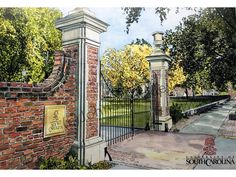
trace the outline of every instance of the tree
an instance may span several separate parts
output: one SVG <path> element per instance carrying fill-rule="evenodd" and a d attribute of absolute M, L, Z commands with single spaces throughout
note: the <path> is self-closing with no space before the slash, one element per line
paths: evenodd
<path fill-rule="evenodd" d="M 145 11 L 145 8 L 135 7 L 131 8 L 133 7 L 125 7 L 127 8 L 122 8 L 124 12 L 127 16 L 126 17 L 126 31 L 127 35 L 129 33 L 129 29 L 132 23 L 133 24 L 134 22 L 138 23 L 139 20 L 143 11 Z M 156 8 L 155 9 L 155 13 L 160 16 L 159 17 L 161 21 L 162 22 L 167 19 L 166 18 L 166 17 L 170 10 L 169 8 L 158 7 Z"/>
<path fill-rule="evenodd" d="M 63 15 L 59 10 L 51 8 L 0 8 L 0 13 L 0 81 L 28 81 L 32 83 L 37 83 L 41 81 L 51 73 L 53 62 L 54 57 L 53 56 L 55 50 L 61 49 L 61 33 L 55 27 L 55 20 Z M 23 69 L 27 71 L 27 74 L 25 78 L 23 78 L 22 73 Z"/>
<path fill-rule="evenodd" d="M 127 45 L 124 49 L 118 50 L 112 49 L 108 49 L 104 54 L 101 61 L 102 68 L 102 72 L 105 78 L 111 83 L 112 87 L 117 89 L 118 88 L 122 89 L 123 92 L 127 92 L 129 91 L 133 92 L 136 88 L 143 84 L 148 82 L 150 79 L 149 63 L 146 59 L 146 56 L 150 55 L 152 51 L 152 49 L 148 46 L 144 44 L 145 45 Z"/>
<path fill-rule="evenodd" d="M 235 84 L 236 72 L 236 8 L 216 8 L 216 9 L 212 15 L 215 21 L 219 20 L 218 21 L 218 29 L 216 26 L 216 29 L 220 32 L 215 40 L 219 43 L 217 47 L 222 49 L 218 51 L 218 55 L 214 59 L 212 62 L 211 72 L 210 73 L 210 77 L 211 81 L 215 83 L 215 84 L 219 89 L 224 90 L 228 86 L 227 82 L 234 82 Z"/>
<path fill-rule="evenodd" d="M 205 55 L 202 49 L 201 43 L 199 43 L 199 23 L 198 19 L 199 17 L 198 15 L 194 15 L 187 18 L 184 18 L 182 23 L 178 26 L 176 27 L 176 31 L 174 31 L 170 30 L 166 32 L 164 47 L 165 49 L 170 43 L 172 46 L 172 51 L 170 52 L 174 63 L 178 63 L 179 67 L 183 69 L 183 73 L 185 76 L 184 82 L 182 82 L 183 86 L 185 86 L 187 91 L 187 88 L 192 88 L 194 92 L 199 83 L 198 82 L 197 73 L 204 70 L 205 66 Z M 188 93 L 185 94 L 188 95 Z"/>
<path fill-rule="evenodd" d="M 143 39 L 136 38 L 136 40 L 133 40 L 130 45 L 136 44 L 137 45 L 146 45 L 150 47 L 152 47 L 150 43 L 144 39 L 142 38 Z"/>
<path fill-rule="evenodd" d="M 180 65 L 183 69 L 186 76 L 186 81 L 182 84 L 189 87 L 198 92 L 202 89 L 206 88 L 215 87 L 223 91 L 226 87 L 228 82 L 235 82 L 236 72 L 235 73 L 236 64 L 235 60 L 236 56 L 236 8 L 199 8 L 197 14 L 184 18 L 180 25 L 176 27 L 175 31 L 167 31 L 166 36 L 168 39 L 166 41 L 174 43 L 173 51 L 171 52 L 176 60 L 181 60 Z M 131 24 L 135 22 L 138 23 L 140 17 L 145 8 L 124 8 L 124 11 L 127 15 L 126 19 L 127 31 L 128 33 Z M 166 8 L 157 8 L 156 12 L 162 21 L 166 19 L 166 15 L 170 9 Z"/>

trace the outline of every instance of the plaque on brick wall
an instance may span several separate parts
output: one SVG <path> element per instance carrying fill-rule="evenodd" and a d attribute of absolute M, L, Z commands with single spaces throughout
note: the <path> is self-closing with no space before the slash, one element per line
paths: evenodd
<path fill-rule="evenodd" d="M 66 106 L 64 105 L 48 105 L 50 106 L 45 106 L 45 111 L 44 128 L 44 138 L 49 137 L 55 136 L 58 135 L 65 134 L 65 130 L 66 112 Z"/>

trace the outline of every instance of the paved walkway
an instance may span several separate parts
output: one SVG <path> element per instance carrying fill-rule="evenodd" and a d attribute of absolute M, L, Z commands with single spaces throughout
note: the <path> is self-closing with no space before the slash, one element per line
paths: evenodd
<path fill-rule="evenodd" d="M 190 169 L 195 166 L 186 166 L 186 156 L 196 156 L 202 153 L 202 149 L 204 145 L 204 139 L 209 135 L 194 135 L 177 133 L 173 133 L 157 132 L 149 131 L 147 132 L 143 132 L 136 135 L 131 140 L 131 138 L 119 143 L 112 145 L 108 150 L 113 159 L 113 162 L 117 163 L 130 168 L 134 167 L 144 169 Z"/>
<path fill-rule="evenodd" d="M 120 165 L 113 167 L 113 169 L 135 169 L 139 168 L 150 169 L 217 169 L 236 169 L 236 165 L 215 165 L 211 166 L 201 165 L 186 165 L 186 156 L 202 156 L 204 144 L 207 137 L 215 138 L 216 155 L 225 157 L 229 156 L 233 156 L 236 158 L 236 140 L 232 139 L 227 139 L 226 136 L 222 136 L 222 132 L 228 132 L 229 130 L 236 130 L 235 122 L 231 122 L 231 127 L 223 125 L 230 124 L 226 117 L 236 104 L 236 99 L 223 105 L 219 105 L 210 111 L 199 115 L 199 118 L 192 122 L 177 133 L 151 132 L 153 131 L 139 133 L 132 138 L 134 139 L 129 139 L 111 146 L 108 150 L 114 161 Z M 236 159 L 234 160 L 236 164 Z"/>
<path fill-rule="evenodd" d="M 217 106 L 211 110 L 205 113 L 201 114 L 200 114 L 199 118 L 187 126 L 183 128 L 183 129 L 179 131 L 183 133 L 204 134 L 213 135 L 215 136 L 218 135 L 218 132 L 221 126 L 229 113 L 233 108 L 233 107 L 236 103 L 236 101 L 230 101 L 226 103 L 227 104 Z"/>

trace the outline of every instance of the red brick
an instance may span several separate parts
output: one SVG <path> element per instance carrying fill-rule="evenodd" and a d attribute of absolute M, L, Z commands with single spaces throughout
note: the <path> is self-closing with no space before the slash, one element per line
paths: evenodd
<path fill-rule="evenodd" d="M 9 134 L 14 132 L 15 130 L 13 126 L 12 127 L 4 128 L 3 132 L 5 133 L 3 134 Z"/>
<path fill-rule="evenodd" d="M 25 122 L 21 122 L 21 126 L 28 126 L 32 124 L 32 121 L 23 121 Z"/>
<path fill-rule="evenodd" d="M 32 149 L 28 149 L 24 151 L 24 155 L 32 154 L 34 151 Z"/>
<path fill-rule="evenodd" d="M 17 101 L 16 103 L 15 101 L 15 106 L 19 107 L 23 106 L 23 102 L 19 101 Z"/>
<path fill-rule="evenodd" d="M 55 105 L 55 102 L 51 102 L 48 101 L 44 102 L 44 105 Z"/>
<path fill-rule="evenodd" d="M 19 166 L 20 166 L 20 158 L 14 158 L 9 164 L 10 168 L 15 168 Z"/>
<path fill-rule="evenodd" d="M 29 139 L 33 139 L 33 136 L 32 135 L 28 135 L 27 138 Z"/>
<path fill-rule="evenodd" d="M 23 156 L 23 152 L 21 151 L 19 152 L 15 152 L 13 156 L 14 158 L 21 157 Z"/>
<path fill-rule="evenodd" d="M 14 87 L 21 87 L 22 85 L 22 83 L 18 82 L 11 82 L 11 86 Z"/>
<path fill-rule="evenodd" d="M 24 115 L 21 113 L 13 113 L 10 115 L 12 118 L 16 117 L 20 117 Z"/>
<path fill-rule="evenodd" d="M 36 115 L 41 115 L 45 112 L 41 111 L 38 111 L 33 113 Z"/>
<path fill-rule="evenodd" d="M 34 148 L 34 152 L 37 152 L 45 150 L 44 149 L 44 147 L 37 147 L 39 148 Z"/>
<path fill-rule="evenodd" d="M 5 124 L 5 119 L 0 119 L 0 124 Z"/>
<path fill-rule="evenodd" d="M 8 105 L 8 103 L 6 102 L 0 102 L 0 107 L 7 107 Z"/>
<path fill-rule="evenodd" d="M 15 143 L 16 140 L 14 139 L 10 139 L 9 143 L 11 143 L 9 144 Z"/>
<path fill-rule="evenodd" d="M 4 145 L 0 145 L 0 151 L 5 150 L 9 148 L 9 144 L 2 144 Z"/>
<path fill-rule="evenodd" d="M 23 146 L 19 146 L 15 148 L 16 153 L 17 152 L 21 151 L 25 151 L 27 148 Z"/>
<path fill-rule="evenodd" d="M 7 101 L 4 99 L 0 99 L 0 129 L 3 123 L 3 129 L 4 135 L 0 135 L 0 147 L 4 149 L 1 155 L 11 155 L 9 160 L 7 159 L 5 163 L 0 163 L 0 168 L 33 168 L 38 155 L 44 156 L 47 155 L 54 155 L 58 157 L 63 157 L 67 152 L 72 144 L 75 137 L 74 117 L 75 105 L 75 73 L 76 60 L 73 60 L 70 68 L 69 68 L 72 73 L 68 76 L 69 79 L 67 80 L 66 85 L 64 85 L 47 100 L 43 99 L 39 101 L 37 98 L 32 99 L 30 98 L 20 98 L 16 101 L 17 100 L 11 100 Z M 54 105 L 59 104 L 70 105 L 67 109 L 67 117 L 69 117 L 67 123 L 67 127 L 68 129 L 66 135 L 62 135 L 47 139 L 43 139 L 43 133 L 39 133 L 35 136 L 32 135 L 32 131 L 38 129 L 43 129 L 44 107 L 46 105 Z M 89 59 L 90 67 L 91 72 L 95 73 L 96 69 L 97 68 L 93 68 L 97 65 L 97 48 L 89 47 L 91 55 Z M 23 126 L 27 126 L 27 130 L 19 132 L 14 131 L 16 127 Z M 91 83 L 89 89 L 95 93 L 96 89 L 96 83 Z M 77 47 L 72 47 L 72 55 L 77 57 Z M 20 83 L 13 83 L 12 86 L 17 87 L 17 84 L 21 84 L 25 87 L 32 87 L 32 85 L 27 85 Z M 48 152 L 49 153 L 45 152 L 47 147 L 51 146 Z M 12 125 L 14 126 L 4 125 L 7 119 L 8 124 Z M 58 62 L 61 62 L 61 57 L 59 57 Z M 92 79 L 96 78 L 93 75 L 91 78 Z M 34 160 L 32 154 L 35 154 Z"/>
<path fill-rule="evenodd" d="M 42 111 L 44 109 L 39 106 L 32 106 L 31 109 L 33 111 Z"/>
<path fill-rule="evenodd" d="M 6 161 L 2 161 L 4 162 L 0 162 L 0 169 L 8 169 L 8 165 Z"/>
<path fill-rule="evenodd" d="M 13 149 L 8 149 L 3 151 L 3 155 L 5 155 L 14 154 L 15 150 Z"/>
<path fill-rule="evenodd" d="M 23 138 L 22 137 L 18 137 L 14 140 L 17 142 L 22 141 Z"/>
<path fill-rule="evenodd" d="M 15 107 L 11 107 L 9 108 L 5 108 L 5 113 L 16 113 L 17 112 L 17 108 Z"/>
<path fill-rule="evenodd" d="M 23 136 L 32 134 L 32 132 L 30 131 L 26 132 L 23 132 L 21 133 L 22 135 Z"/>
<path fill-rule="evenodd" d="M 22 162 L 25 164 L 31 163 L 33 159 L 31 156 L 32 155 L 26 155 L 25 158 L 26 159 Z"/>
<path fill-rule="evenodd" d="M 7 114 L 3 113 L 5 114 L 0 114 L 0 118 L 5 118 L 9 117 L 10 114 Z"/>
<path fill-rule="evenodd" d="M 22 145 L 26 146 L 32 144 L 32 141 L 27 141 L 22 143 L 24 144 Z"/>
<path fill-rule="evenodd" d="M 15 138 L 21 135 L 20 133 L 12 133 L 8 136 L 11 138 Z"/>
<path fill-rule="evenodd" d="M 32 84 L 27 83 L 23 83 L 22 86 L 25 87 L 32 87 Z"/>
<path fill-rule="evenodd" d="M 18 112 L 24 112 L 30 109 L 28 108 L 30 107 L 22 107 L 22 106 L 18 108 Z"/>
<path fill-rule="evenodd" d="M 22 143 L 16 143 L 11 145 L 12 148 L 16 148 L 22 146 Z"/>
<path fill-rule="evenodd" d="M 25 112 L 24 115 L 24 117 L 32 117 L 33 115 L 33 113 L 31 112 Z"/>
<path fill-rule="evenodd" d="M 5 82 L 0 82 L 0 87 L 6 87 L 7 85 L 7 83 Z"/>
<path fill-rule="evenodd" d="M 8 160 L 9 158 L 9 156 L 7 155 L 1 155 L 0 157 L 0 161 Z"/>
<path fill-rule="evenodd" d="M 37 144 L 34 144 L 27 146 L 27 149 L 34 149 L 38 147 Z"/>
<path fill-rule="evenodd" d="M 34 120 L 33 123 L 33 125 L 40 124 L 44 123 L 43 122 L 42 120 Z"/>

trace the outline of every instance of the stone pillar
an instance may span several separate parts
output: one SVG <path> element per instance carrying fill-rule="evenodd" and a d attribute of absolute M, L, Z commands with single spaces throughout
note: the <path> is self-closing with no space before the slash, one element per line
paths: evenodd
<path fill-rule="evenodd" d="M 77 140 L 74 145 L 72 149 L 78 152 L 78 156 L 82 164 L 89 162 L 95 163 L 101 160 L 104 160 L 104 149 L 106 144 L 99 135 L 99 82 L 100 72 L 99 59 L 100 33 L 107 31 L 108 24 L 96 18 L 94 13 L 86 8 L 76 8 L 68 15 L 63 18 L 59 19 L 56 23 L 58 29 L 62 30 L 62 41 L 64 50 L 71 52 L 77 59 L 76 75 L 77 95 L 77 109 L 76 113 L 77 119 Z"/>
<path fill-rule="evenodd" d="M 169 104 L 168 83 L 168 76 L 169 62 L 172 60 L 161 50 L 161 46 L 163 42 L 163 32 L 155 32 L 154 34 L 153 32 L 154 42 L 154 48 L 153 52 L 150 56 L 146 57 L 150 64 L 150 67 L 152 79 L 154 79 L 153 76 L 157 76 L 157 85 L 156 89 L 158 89 L 157 94 L 153 100 L 152 98 L 152 102 L 156 102 L 158 104 L 153 104 L 151 105 L 156 105 L 156 108 L 152 108 L 152 110 L 157 109 L 157 114 L 153 111 L 152 112 L 152 114 L 156 114 L 158 115 L 151 115 L 157 120 L 151 120 L 150 124 L 151 124 L 152 129 L 157 130 L 163 130 L 167 129 L 165 128 L 167 125 L 169 130 L 172 126 L 172 120 L 169 113 Z"/>

